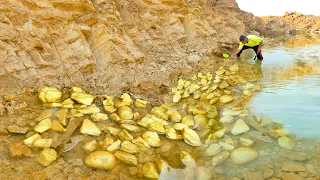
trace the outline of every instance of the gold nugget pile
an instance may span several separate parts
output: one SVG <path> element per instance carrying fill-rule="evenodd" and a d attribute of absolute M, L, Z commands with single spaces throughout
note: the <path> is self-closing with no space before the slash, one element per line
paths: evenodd
<path fill-rule="evenodd" d="M 40 164 L 47 166 L 57 159 L 57 149 L 62 147 L 62 153 L 69 151 L 83 141 L 82 135 L 70 137 L 79 125 L 81 134 L 88 135 L 94 137 L 104 136 L 105 140 L 99 141 L 95 139 L 83 143 L 82 149 L 88 154 L 85 158 L 85 163 L 88 167 L 110 170 L 116 165 L 116 160 L 129 165 L 139 165 L 135 154 L 140 151 L 161 146 L 160 135 L 172 140 L 183 141 L 191 146 L 210 145 L 213 141 L 223 137 L 228 132 L 223 125 L 233 122 L 233 117 L 238 115 L 242 112 L 229 110 L 220 115 L 217 107 L 221 108 L 235 99 L 251 95 L 251 91 L 260 90 L 259 86 L 251 84 L 237 74 L 240 67 L 233 65 L 226 69 L 222 66 L 214 73 L 199 73 L 189 80 L 179 79 L 177 87 L 172 88 L 172 101 L 152 108 L 149 113 L 140 118 L 139 109 L 147 107 L 147 101 L 140 99 L 133 99 L 127 92 L 118 97 L 103 95 L 96 97 L 85 92 L 80 87 L 72 87 L 67 97 L 61 101 L 62 92 L 55 87 L 45 87 L 40 90 L 39 97 L 48 110 L 35 120 L 40 122 L 32 129 L 37 133 L 29 133 L 24 141 L 25 146 L 43 148 L 37 159 Z M 157 178 L 161 169 L 157 169 L 154 163 L 150 162 L 143 165 L 143 173 L 146 178 Z M 52 139 L 40 136 L 47 131 L 53 131 L 62 133 L 61 143 Z M 237 135 L 248 130 L 247 125 L 241 120 L 237 120 L 237 128 L 232 129 L 232 134 Z M 218 151 L 219 155 L 216 159 L 220 162 L 221 157 L 227 158 L 230 153 Z M 240 82 L 244 84 L 237 93 L 237 97 L 233 91 Z M 103 125 L 103 122 L 114 122 L 115 126 Z M 210 149 L 216 149 L 215 145 L 207 147 Z M 218 149 L 227 143 L 221 142 Z M 214 156 L 212 165 L 219 164 L 214 162 Z M 101 103 L 97 103 L 99 99 Z"/>

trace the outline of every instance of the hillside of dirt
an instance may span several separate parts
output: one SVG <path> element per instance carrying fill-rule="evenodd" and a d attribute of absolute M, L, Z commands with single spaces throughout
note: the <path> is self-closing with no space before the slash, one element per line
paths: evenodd
<path fill-rule="evenodd" d="M 124 89 L 140 92 L 148 88 L 165 86 L 170 76 L 179 74 L 186 69 L 192 69 L 193 65 L 202 59 L 213 54 L 221 55 L 221 52 L 231 48 L 238 40 L 238 35 L 246 32 L 246 27 L 243 22 L 254 16 L 241 11 L 234 0 L 206 0 L 202 1 L 194 0 L 159 0 L 155 1 L 147 0 L 63 0 L 55 0 L 51 1 L 43 0 L 0 0 L 0 79 L 3 85 L 1 91 L 10 90 L 15 87 L 31 87 L 35 85 L 58 85 L 62 86 L 77 85 L 93 90 L 97 88 L 116 93 Z"/>

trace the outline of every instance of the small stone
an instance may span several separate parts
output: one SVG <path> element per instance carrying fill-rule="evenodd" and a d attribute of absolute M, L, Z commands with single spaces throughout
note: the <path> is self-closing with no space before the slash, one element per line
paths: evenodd
<path fill-rule="evenodd" d="M 131 132 L 140 132 L 140 131 L 139 127 L 133 125 L 127 124 L 122 124 L 119 126 Z"/>
<path fill-rule="evenodd" d="M 212 166 L 216 166 L 220 164 L 227 159 L 230 155 L 230 153 L 226 151 L 222 151 L 224 152 L 221 152 L 213 157 L 212 160 Z"/>
<path fill-rule="evenodd" d="M 291 160 L 298 161 L 305 161 L 307 158 L 307 154 L 303 152 L 295 152 L 284 149 L 281 149 L 279 153 L 280 156 L 287 158 Z"/>
<path fill-rule="evenodd" d="M 107 129 L 112 135 L 117 136 L 120 132 L 122 130 L 112 127 L 107 127 Z"/>
<path fill-rule="evenodd" d="M 182 97 L 181 98 L 181 93 L 180 92 L 176 92 L 173 97 L 173 101 L 174 103 L 178 103 L 180 101 Z"/>
<path fill-rule="evenodd" d="M 106 112 L 113 113 L 117 111 L 117 107 L 116 109 L 113 105 L 111 106 L 104 106 L 104 109 Z"/>
<path fill-rule="evenodd" d="M 91 105 L 94 101 L 94 96 L 92 96 L 92 95 L 81 92 L 73 92 L 72 94 L 71 92 L 71 96 L 70 98 L 78 102 L 79 103 L 86 105 Z"/>
<path fill-rule="evenodd" d="M 181 131 L 185 128 L 190 128 L 186 125 L 181 123 L 175 123 L 173 126 L 173 128 L 177 131 Z"/>
<path fill-rule="evenodd" d="M 233 151 L 235 147 L 232 145 L 225 142 L 219 142 L 219 144 L 222 148 L 224 150 L 229 151 Z"/>
<path fill-rule="evenodd" d="M 30 148 L 21 143 L 13 143 L 15 144 L 11 144 L 9 150 L 10 154 L 12 157 L 19 156 L 26 156 L 30 157 L 33 156 L 32 152 Z"/>
<path fill-rule="evenodd" d="M 45 149 L 38 155 L 37 160 L 38 162 L 44 166 L 48 166 L 56 160 L 57 156 L 57 154 L 55 150 L 51 148 L 47 148 Z"/>
<path fill-rule="evenodd" d="M 147 101 L 142 100 L 140 99 L 136 99 L 135 104 L 136 107 L 145 108 L 147 104 Z"/>
<path fill-rule="evenodd" d="M 56 111 L 55 115 L 59 118 L 59 122 L 64 126 L 68 125 L 67 124 L 67 120 L 66 122 L 67 117 L 68 109 L 63 109 L 59 111 Z"/>
<path fill-rule="evenodd" d="M 288 162 L 290 163 L 286 163 L 282 166 L 281 170 L 284 171 L 298 172 L 302 171 L 302 172 L 306 171 L 306 168 L 303 166 L 293 162 Z"/>
<path fill-rule="evenodd" d="M 239 71 L 239 67 L 236 65 L 231 65 L 229 68 L 230 71 L 234 72 L 238 72 Z"/>
<path fill-rule="evenodd" d="M 34 141 L 33 146 L 39 148 L 47 148 L 51 147 L 51 146 L 53 142 L 53 140 L 51 139 L 38 139 Z"/>
<path fill-rule="evenodd" d="M 179 139 L 179 135 L 177 133 L 173 128 L 170 127 L 165 129 L 165 133 L 167 138 L 170 139 L 174 140 Z"/>
<path fill-rule="evenodd" d="M 133 140 L 133 136 L 132 138 L 131 134 L 129 134 L 126 130 L 122 130 L 118 135 L 120 139 L 127 140 Z"/>
<path fill-rule="evenodd" d="M 152 115 L 149 114 L 147 115 L 141 119 L 141 120 L 137 122 L 137 124 L 143 127 L 148 128 L 148 125 L 153 122 L 153 120 L 150 116 Z"/>
<path fill-rule="evenodd" d="M 144 177 L 146 177 L 148 179 L 158 179 L 159 177 L 159 173 L 158 173 L 156 165 L 152 162 L 149 162 L 143 165 L 143 173 Z"/>
<path fill-rule="evenodd" d="M 176 111 L 168 111 L 168 116 L 171 121 L 176 123 L 180 122 L 182 118 L 180 114 Z"/>
<path fill-rule="evenodd" d="M 285 136 L 289 135 L 289 132 L 285 129 L 282 128 L 280 129 L 275 130 L 278 135 L 281 136 Z"/>
<path fill-rule="evenodd" d="M 284 148 L 288 150 L 292 150 L 294 148 L 295 144 L 291 139 L 285 136 L 280 137 L 278 138 L 278 142 L 280 146 L 280 147 Z"/>
<path fill-rule="evenodd" d="M 250 130 L 249 126 L 241 119 L 239 119 L 235 124 L 231 132 L 233 135 L 237 135 L 241 134 Z"/>
<path fill-rule="evenodd" d="M 229 124 L 233 122 L 233 117 L 231 116 L 224 116 L 220 118 L 220 122 L 224 124 Z"/>
<path fill-rule="evenodd" d="M 86 115 L 95 114 L 100 112 L 100 110 L 97 106 L 93 105 L 88 107 L 87 107 L 83 109 L 78 110 L 79 112 Z"/>
<path fill-rule="evenodd" d="M 119 122 L 121 120 L 119 116 L 116 114 L 114 113 L 110 115 L 110 119 L 114 121 Z"/>
<path fill-rule="evenodd" d="M 254 143 L 254 141 L 250 139 L 246 138 L 240 138 L 239 141 L 240 139 L 240 144 L 245 147 L 252 147 Z"/>
<path fill-rule="evenodd" d="M 258 152 L 256 150 L 249 148 L 243 147 L 239 147 L 241 148 L 236 149 L 231 153 L 230 158 L 235 164 L 244 164 L 248 162 L 252 161 L 258 157 Z"/>
<path fill-rule="evenodd" d="M 99 136 L 101 134 L 101 130 L 91 121 L 87 119 L 86 118 L 83 122 L 81 128 L 80 126 L 80 131 L 82 134 L 86 134 L 94 136 Z"/>
<path fill-rule="evenodd" d="M 181 123 L 187 125 L 189 127 L 193 127 L 194 125 L 194 121 L 192 116 L 186 116 L 182 118 Z"/>
<path fill-rule="evenodd" d="M 222 103 L 225 104 L 230 102 L 233 101 L 233 97 L 230 95 L 222 95 L 219 100 L 221 104 Z"/>
<path fill-rule="evenodd" d="M 243 179 L 248 180 L 264 180 L 264 178 L 261 172 L 257 171 L 258 172 L 252 172 L 249 171 L 245 172 L 244 176 L 245 178 Z"/>
<path fill-rule="evenodd" d="M 138 148 L 136 145 L 127 140 L 126 140 L 122 142 L 121 145 L 121 150 L 132 154 L 137 153 L 139 149 Z"/>
<path fill-rule="evenodd" d="M 269 178 L 273 176 L 274 172 L 272 169 L 265 167 L 263 169 L 263 176 L 265 179 Z"/>
<path fill-rule="evenodd" d="M 57 88 L 51 87 L 45 87 L 41 89 L 39 93 L 39 97 L 41 101 L 45 103 L 49 103 L 54 102 L 59 100 L 62 94 Z"/>
<path fill-rule="evenodd" d="M 133 119 L 133 113 L 129 107 L 125 106 L 121 107 L 118 109 L 118 111 L 119 117 L 126 120 L 130 120 Z"/>
<path fill-rule="evenodd" d="M 104 140 L 99 142 L 99 145 L 103 148 L 101 149 L 106 149 L 115 142 L 114 141 L 112 138 L 108 137 L 107 136 Z"/>
<path fill-rule="evenodd" d="M 160 139 L 157 133 L 155 132 L 149 131 L 147 131 L 143 133 L 142 137 L 150 146 L 154 147 L 158 147 L 162 144 L 161 143 Z"/>
<path fill-rule="evenodd" d="M 15 124 L 14 125 L 8 126 L 7 129 L 10 133 L 23 134 L 27 133 L 29 129 L 28 127 L 21 127 Z"/>
<path fill-rule="evenodd" d="M 92 151 L 96 150 L 98 144 L 96 140 L 92 140 L 87 142 L 81 147 L 85 150 L 84 151 L 88 152 L 92 152 Z"/>
<path fill-rule="evenodd" d="M 187 127 L 182 130 L 182 136 L 185 142 L 190 145 L 193 146 L 200 146 L 202 144 L 200 139 L 197 133 L 189 128 L 190 127 Z"/>
<path fill-rule="evenodd" d="M 144 139 L 143 140 L 140 136 L 132 140 L 132 143 L 136 144 L 138 147 L 149 148 L 150 148 L 150 146 Z"/>
<path fill-rule="evenodd" d="M 222 81 L 220 85 L 219 86 L 220 89 L 224 89 L 228 87 L 229 87 L 229 85 L 226 81 Z"/>
<path fill-rule="evenodd" d="M 51 120 L 49 118 L 45 118 L 47 119 L 44 119 L 37 124 L 34 128 L 35 131 L 39 133 L 42 133 L 50 129 L 51 127 Z"/>
<path fill-rule="evenodd" d="M 121 142 L 122 141 L 118 140 L 116 141 L 107 148 L 107 151 L 112 153 L 115 152 L 115 151 L 120 149 Z"/>
<path fill-rule="evenodd" d="M 115 153 L 115 157 L 122 162 L 130 165 L 136 165 L 134 166 L 138 165 L 138 163 L 137 159 L 134 155 L 121 151 L 116 151 Z"/>
<path fill-rule="evenodd" d="M 151 122 L 148 126 L 148 130 L 156 132 L 160 134 L 165 134 L 165 130 L 163 126 L 163 123 L 160 121 L 153 121 L 155 122 Z"/>
<path fill-rule="evenodd" d="M 217 155 L 220 151 L 221 153 L 221 149 L 222 149 L 220 145 L 218 144 L 211 144 L 205 151 L 205 155 L 208 156 L 212 156 Z"/>
<path fill-rule="evenodd" d="M 283 175 L 282 176 L 282 180 L 302 180 L 304 179 L 300 176 L 294 173 L 287 173 Z"/>
<path fill-rule="evenodd" d="M 249 90 L 245 89 L 244 91 L 243 89 L 243 94 L 247 96 L 251 96 L 252 94 Z"/>
<path fill-rule="evenodd" d="M 25 145 L 31 147 L 29 146 L 33 146 L 32 145 L 36 140 L 41 139 L 41 136 L 39 134 L 35 134 L 29 137 L 23 141 Z"/>
<path fill-rule="evenodd" d="M 85 164 L 90 167 L 99 169 L 110 170 L 116 165 L 116 158 L 111 153 L 104 151 L 95 151 L 91 153 L 85 158 Z"/>
<path fill-rule="evenodd" d="M 108 115 L 103 113 L 94 113 L 96 114 L 92 114 L 91 117 L 93 120 L 94 121 L 103 121 L 108 120 Z"/>
<path fill-rule="evenodd" d="M 51 128 L 53 131 L 60 132 L 62 133 L 66 131 L 66 129 L 56 120 L 52 120 L 51 123 Z"/>
<path fill-rule="evenodd" d="M 224 128 L 222 129 L 221 129 L 213 133 L 213 136 L 218 139 L 223 137 L 226 131 Z"/>

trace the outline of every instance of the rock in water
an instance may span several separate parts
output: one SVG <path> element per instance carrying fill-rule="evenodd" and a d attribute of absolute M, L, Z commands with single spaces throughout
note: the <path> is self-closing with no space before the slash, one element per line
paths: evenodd
<path fill-rule="evenodd" d="M 144 177 L 145 177 L 149 179 L 158 179 L 159 175 L 158 170 L 157 172 L 157 168 L 155 164 L 156 163 L 150 162 L 149 162 L 143 165 L 143 173 Z"/>
<path fill-rule="evenodd" d="M 30 129 L 27 127 L 21 127 L 15 124 L 14 125 L 8 126 L 7 129 L 10 133 L 24 134 L 28 132 L 27 131 Z"/>
<path fill-rule="evenodd" d="M 288 150 L 292 150 L 294 148 L 295 144 L 291 139 L 285 136 L 280 137 L 278 138 L 278 142 L 281 147 L 286 149 Z"/>
<path fill-rule="evenodd" d="M 90 153 L 85 159 L 85 164 L 90 167 L 100 169 L 111 170 L 116 164 L 116 158 L 111 153 L 104 151 L 97 151 Z"/>
<path fill-rule="evenodd" d="M 230 155 L 230 153 L 226 151 L 222 151 L 224 152 L 221 152 L 213 157 L 212 160 L 212 166 L 216 166 L 220 164 L 227 159 Z"/>
<path fill-rule="evenodd" d="M 258 152 L 256 150 L 249 148 L 245 147 L 241 147 L 241 148 L 236 149 L 231 153 L 230 158 L 234 163 L 239 164 L 243 164 L 251 161 L 257 158 L 258 156 Z"/>
<path fill-rule="evenodd" d="M 133 119 L 133 113 L 129 107 L 125 106 L 121 107 L 118 109 L 118 111 L 119 117 L 126 120 L 130 120 Z"/>
<path fill-rule="evenodd" d="M 150 146 L 154 147 L 158 147 L 162 144 L 161 143 L 160 139 L 157 133 L 155 132 L 150 131 L 146 131 L 142 136 L 142 137 Z"/>
<path fill-rule="evenodd" d="M 184 139 L 184 141 L 188 144 L 192 146 L 200 146 L 202 144 L 198 135 L 196 132 L 187 127 L 182 130 L 182 135 Z"/>
<path fill-rule="evenodd" d="M 134 155 L 121 151 L 116 151 L 115 153 L 115 157 L 122 162 L 130 165 L 138 165 L 138 163 L 137 159 Z"/>
<path fill-rule="evenodd" d="M 38 156 L 37 161 L 44 166 L 48 166 L 53 162 L 56 160 L 57 156 L 57 154 L 55 150 L 50 148 L 47 148 L 43 150 Z"/>
<path fill-rule="evenodd" d="M 232 130 L 232 134 L 234 135 L 238 135 L 248 131 L 250 130 L 249 126 L 241 119 L 239 119 L 235 124 Z"/>
<path fill-rule="evenodd" d="M 221 146 L 218 144 L 212 144 L 206 149 L 205 154 L 207 156 L 213 156 L 217 154 L 221 151 Z"/>
<path fill-rule="evenodd" d="M 37 124 L 34 128 L 35 131 L 41 133 L 42 133 L 46 131 L 51 128 L 52 124 L 51 125 L 51 120 L 49 118 L 45 118 L 47 119 L 44 119 Z"/>
<path fill-rule="evenodd" d="M 225 104 L 230 102 L 233 101 L 233 97 L 229 95 L 222 95 L 219 100 L 221 104 L 222 103 Z"/>
<path fill-rule="evenodd" d="M 81 125 L 80 131 L 82 134 L 86 134 L 95 136 L 99 136 L 101 134 L 101 130 L 91 121 L 87 119 L 86 118 L 83 122 L 82 127 Z"/>

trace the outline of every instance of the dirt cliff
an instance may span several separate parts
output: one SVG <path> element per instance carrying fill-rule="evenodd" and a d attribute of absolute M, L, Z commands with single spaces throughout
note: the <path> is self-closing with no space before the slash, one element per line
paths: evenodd
<path fill-rule="evenodd" d="M 78 85 L 93 90 L 97 87 L 111 93 L 117 93 L 123 89 L 135 89 L 139 91 L 148 91 L 148 88 L 161 87 L 172 74 L 176 75 L 185 69 L 191 69 L 196 62 L 213 54 L 219 54 L 223 51 L 230 49 L 238 40 L 238 36 L 246 31 L 245 21 L 250 20 L 253 16 L 240 10 L 235 0 L 82 0 L 0 0 L 0 78 L 2 90 L 15 87 L 26 87 L 46 85 Z"/>

